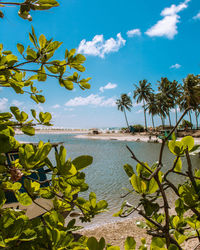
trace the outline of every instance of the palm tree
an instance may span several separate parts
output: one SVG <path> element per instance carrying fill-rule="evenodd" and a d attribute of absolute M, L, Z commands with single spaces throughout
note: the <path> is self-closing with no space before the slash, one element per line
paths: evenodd
<path fill-rule="evenodd" d="M 172 123 L 171 125 L 170 109 L 174 107 L 175 106 L 173 97 L 173 93 L 174 89 L 172 83 L 165 77 L 160 79 L 162 80 L 157 82 L 159 83 L 158 90 L 159 90 L 166 107 L 165 108 L 165 112 L 167 115 L 169 120 L 169 124 L 171 128 Z"/>
<path fill-rule="evenodd" d="M 152 91 L 151 84 L 146 82 L 148 81 L 144 79 L 145 80 L 139 81 L 139 85 L 138 87 L 135 83 L 134 85 L 135 89 L 133 97 L 135 99 L 137 98 L 136 102 L 139 103 L 143 101 L 144 115 L 145 125 L 145 129 L 147 132 L 147 128 L 146 111 L 146 102 L 147 102 Z"/>
<path fill-rule="evenodd" d="M 164 121 L 166 117 L 167 104 L 165 103 L 165 99 L 163 99 L 163 97 L 161 93 L 157 93 L 155 96 L 155 100 L 157 109 L 157 114 L 160 116 L 163 128 L 164 130 Z"/>
<path fill-rule="evenodd" d="M 182 109 L 186 109 L 187 107 L 191 107 L 194 112 L 195 110 L 196 122 L 197 120 L 196 125 L 198 128 L 198 112 L 200 105 L 200 76 L 198 75 L 189 74 L 184 80 L 183 78 L 183 94 L 180 99 L 180 104 Z M 191 124 L 192 122 L 191 115 L 191 111 L 189 111 L 189 116 Z"/>
<path fill-rule="evenodd" d="M 128 121 L 127 119 L 126 110 L 131 111 L 132 103 L 131 98 L 126 94 L 121 94 L 121 98 L 116 100 L 117 107 L 118 109 L 119 110 L 123 112 L 124 112 L 125 119 L 127 124 L 128 129 L 129 127 Z"/>
<path fill-rule="evenodd" d="M 182 88 L 181 84 L 177 83 L 179 82 L 175 80 L 172 83 L 172 91 L 173 95 L 174 105 L 176 120 L 176 125 L 178 120 L 177 109 L 177 105 L 179 104 L 179 100 L 182 94 Z"/>
<path fill-rule="evenodd" d="M 152 92 L 149 97 L 148 101 L 147 102 L 146 110 L 148 110 L 149 114 L 151 114 L 152 119 L 152 123 L 153 129 L 155 129 L 154 122 L 154 116 L 158 114 L 158 110 L 156 102 L 155 94 Z"/>

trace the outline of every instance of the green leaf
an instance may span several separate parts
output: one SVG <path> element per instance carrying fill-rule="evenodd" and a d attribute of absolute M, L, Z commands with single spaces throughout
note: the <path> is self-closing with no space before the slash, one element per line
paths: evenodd
<path fill-rule="evenodd" d="M 127 237 L 125 243 L 124 249 L 127 250 L 135 250 L 136 248 L 136 242 L 133 237 Z"/>
<path fill-rule="evenodd" d="M 97 238 L 91 237 L 90 237 L 87 242 L 87 247 L 88 245 L 89 250 L 98 250 L 99 249 L 99 245 L 97 240 L 95 239 Z"/>
<path fill-rule="evenodd" d="M 39 113 L 39 118 L 42 123 L 44 124 L 48 124 L 50 122 L 51 118 L 52 118 L 51 113 L 47 112 L 44 113 L 42 112 Z"/>
<path fill-rule="evenodd" d="M 76 52 L 76 49 L 71 49 L 68 54 L 68 58 L 69 58 L 73 57 Z"/>
<path fill-rule="evenodd" d="M 0 234 L 0 247 L 5 248 L 6 248 L 6 245 L 4 241 L 2 236 Z"/>
<path fill-rule="evenodd" d="M 12 106 L 10 108 L 11 111 L 14 115 L 17 120 L 20 121 L 20 111 L 18 107 Z"/>
<path fill-rule="evenodd" d="M 179 222 L 179 217 L 177 216 L 176 215 L 173 219 L 172 223 L 173 223 L 174 228 L 177 228 L 177 226 Z"/>
<path fill-rule="evenodd" d="M 89 199 L 92 206 L 94 209 L 96 206 L 96 194 L 93 192 L 91 192 L 89 196 Z"/>
<path fill-rule="evenodd" d="M 128 164 L 125 164 L 124 167 L 124 169 L 126 173 L 128 176 L 129 177 L 131 177 L 134 173 L 132 166 Z"/>
<path fill-rule="evenodd" d="M 53 199 L 55 196 L 53 192 L 51 191 L 51 187 L 46 187 L 44 188 L 40 188 L 40 196 L 45 199 Z"/>
<path fill-rule="evenodd" d="M 165 239 L 163 238 L 157 237 L 153 237 L 152 240 L 151 244 L 151 248 L 149 249 L 153 250 L 157 250 L 166 249 L 164 248 L 165 244 Z"/>
<path fill-rule="evenodd" d="M 171 138 L 172 136 L 172 140 L 175 141 L 176 141 L 176 136 L 174 132 L 173 131 Z"/>
<path fill-rule="evenodd" d="M 6 56 L 6 59 L 8 66 L 13 66 L 17 61 L 18 63 L 18 59 L 17 56 L 10 54 Z"/>
<path fill-rule="evenodd" d="M 0 208 L 5 204 L 6 200 L 4 191 L 1 189 L 0 190 Z"/>
<path fill-rule="evenodd" d="M 18 43 L 17 46 L 17 48 L 20 54 L 23 54 L 24 50 L 24 46 L 23 45 Z"/>
<path fill-rule="evenodd" d="M 19 240 L 22 241 L 31 241 L 37 238 L 37 234 L 36 231 L 32 230 L 34 229 L 27 228 L 26 230 L 23 230 L 23 232 L 20 237 Z"/>
<path fill-rule="evenodd" d="M 179 250 L 179 248 L 174 244 L 170 244 L 169 248 L 167 249 L 170 250 Z"/>
<path fill-rule="evenodd" d="M 182 162 L 181 158 L 179 158 L 174 169 L 175 171 L 180 172 L 181 172 L 182 168 Z M 176 160 L 175 158 L 174 163 Z"/>
<path fill-rule="evenodd" d="M 24 126 L 23 125 L 22 130 L 23 133 L 28 135 L 31 136 L 35 135 L 35 129 L 33 127 L 29 126 Z"/>
<path fill-rule="evenodd" d="M 99 210 L 103 210 L 107 208 L 108 204 L 105 200 L 102 200 L 98 202 L 97 205 L 97 209 Z"/>
<path fill-rule="evenodd" d="M 39 38 L 39 44 L 41 49 L 43 49 L 45 46 L 47 41 L 45 36 L 42 34 Z"/>
<path fill-rule="evenodd" d="M 39 103 L 35 95 L 32 95 L 30 96 L 32 100 L 33 99 L 37 104 Z"/>
<path fill-rule="evenodd" d="M 159 188 L 157 183 L 155 179 L 156 178 L 152 178 L 148 183 L 147 186 L 148 186 L 147 190 L 148 194 L 150 194 L 155 193 L 158 189 Z"/>
<path fill-rule="evenodd" d="M 59 72 L 59 66 L 49 66 L 51 67 L 45 66 L 51 73 L 56 74 Z"/>
<path fill-rule="evenodd" d="M 28 194 L 27 193 L 23 193 L 17 192 L 15 194 L 18 201 L 24 206 L 28 206 L 32 204 L 32 200 Z"/>
<path fill-rule="evenodd" d="M 135 191 L 139 193 L 145 193 L 145 192 L 147 188 L 147 187 L 144 181 L 142 181 L 140 177 L 139 177 L 134 174 L 133 174 L 131 178 L 131 183 Z"/>
<path fill-rule="evenodd" d="M 36 111 L 33 109 L 31 109 L 32 116 L 36 119 Z"/>
<path fill-rule="evenodd" d="M 32 25 L 32 34 L 35 41 L 37 44 L 37 39 L 34 28 Z"/>
<path fill-rule="evenodd" d="M 104 249 L 105 245 L 106 245 L 105 240 L 102 236 L 99 242 L 99 249 L 102 250 Z"/>
<path fill-rule="evenodd" d="M 47 77 L 44 67 L 45 66 L 41 66 L 40 70 L 38 72 L 38 81 L 46 81 Z"/>
<path fill-rule="evenodd" d="M 183 145 L 182 141 L 174 141 L 172 140 L 168 142 L 168 147 L 171 152 L 175 155 L 180 156 L 182 153 L 183 155 Z"/>
<path fill-rule="evenodd" d="M 76 168 L 77 170 L 81 170 L 92 164 L 93 160 L 93 157 L 92 157 L 88 155 L 83 155 L 81 156 L 80 156 L 76 158 L 72 161 L 72 163 Z"/>
<path fill-rule="evenodd" d="M 184 147 L 189 149 L 188 150 L 188 151 L 192 150 L 192 149 L 194 146 L 194 138 L 191 136 L 187 136 L 185 137 L 180 141 L 182 142 Z"/>
<path fill-rule="evenodd" d="M 90 89 L 91 85 L 90 84 L 86 82 L 81 82 L 80 80 L 80 85 L 84 88 L 86 89 Z"/>
<path fill-rule="evenodd" d="M 38 102 L 43 103 L 45 102 L 45 97 L 42 95 L 35 95 L 36 98 Z"/>
<path fill-rule="evenodd" d="M 26 59 L 27 57 L 27 60 L 35 60 L 37 57 L 37 53 L 32 49 L 31 49 L 28 47 L 26 51 L 27 55 Z"/>
<path fill-rule="evenodd" d="M 65 88 L 69 90 L 73 90 L 74 86 L 73 87 L 73 82 L 72 81 L 64 80 L 62 81 L 64 82 L 62 82 Z"/>

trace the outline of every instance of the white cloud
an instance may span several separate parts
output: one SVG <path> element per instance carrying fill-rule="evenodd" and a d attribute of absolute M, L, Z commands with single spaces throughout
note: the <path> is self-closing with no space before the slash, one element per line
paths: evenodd
<path fill-rule="evenodd" d="M 21 102 L 17 100 L 13 100 L 11 103 L 11 105 L 13 105 L 19 107 L 23 105 L 23 102 Z"/>
<path fill-rule="evenodd" d="M 117 87 L 117 84 L 111 83 L 109 82 L 108 84 L 99 88 L 100 91 L 103 92 L 105 91 L 103 90 L 113 89 Z"/>
<path fill-rule="evenodd" d="M 128 37 L 141 36 L 141 32 L 140 29 L 135 29 L 127 31 L 127 33 L 126 33 Z"/>
<path fill-rule="evenodd" d="M 81 53 L 94 56 L 99 56 L 100 58 L 104 58 L 105 54 L 108 54 L 112 52 L 116 52 L 122 47 L 125 45 L 126 42 L 127 41 L 122 38 L 121 33 L 118 33 L 116 39 L 112 38 L 108 39 L 109 40 L 104 40 L 104 36 L 102 35 L 97 35 L 91 40 L 93 41 L 86 41 L 86 39 L 84 39 L 81 41 L 77 50 L 78 53 Z"/>
<path fill-rule="evenodd" d="M 180 21 L 180 16 L 178 15 L 177 14 L 188 7 L 187 3 L 191 1 L 190 0 L 186 0 L 178 5 L 176 5 L 172 4 L 170 7 L 166 8 L 161 12 L 161 16 L 163 16 L 163 19 L 158 21 L 157 23 L 145 32 L 148 36 L 153 37 L 166 37 L 169 39 L 173 39 L 176 34 L 178 33 L 177 29 L 177 25 Z"/>
<path fill-rule="evenodd" d="M 55 109 L 60 108 L 60 105 L 59 104 L 56 104 L 51 107 Z"/>
<path fill-rule="evenodd" d="M 169 67 L 172 69 L 175 68 L 175 69 L 179 69 L 181 66 L 181 65 L 176 63 L 177 64 L 175 64 Z"/>
<path fill-rule="evenodd" d="M 112 107 L 116 106 L 116 98 L 113 97 L 111 98 L 106 99 L 104 96 L 101 96 L 92 94 L 88 96 L 84 98 L 85 97 L 75 97 L 74 99 L 70 99 L 69 101 L 65 103 L 65 106 L 69 107 L 69 106 L 73 107 L 78 106 L 84 106 L 91 105 L 103 107 Z"/>
<path fill-rule="evenodd" d="M 193 17 L 193 19 L 198 20 L 200 20 L 200 11 L 199 11 L 196 16 Z"/>
<path fill-rule="evenodd" d="M 7 98 L 0 98 L 0 111 L 5 111 L 7 106 L 8 100 Z"/>

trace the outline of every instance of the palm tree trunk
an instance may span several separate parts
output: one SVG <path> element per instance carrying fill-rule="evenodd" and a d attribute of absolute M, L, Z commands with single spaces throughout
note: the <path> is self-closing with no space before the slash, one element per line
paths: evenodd
<path fill-rule="evenodd" d="M 197 110 L 195 110 L 196 124 L 196 129 L 198 129 L 198 117 L 199 115 Z"/>
<path fill-rule="evenodd" d="M 175 107 L 175 111 L 176 123 L 177 125 L 178 120 L 177 107 L 176 105 Z"/>
<path fill-rule="evenodd" d="M 167 116 L 168 114 L 169 124 L 171 128 L 171 119 L 169 111 L 168 113 Z"/>
<path fill-rule="evenodd" d="M 192 125 L 191 113 L 191 111 L 189 111 L 189 116 L 190 122 Z M 192 127 L 191 128 L 192 130 Z"/>
<path fill-rule="evenodd" d="M 162 115 L 160 115 L 163 128 L 164 130 L 164 121 Z"/>
<path fill-rule="evenodd" d="M 153 114 L 152 116 L 152 120 L 153 130 L 155 130 L 154 121 Z"/>
<path fill-rule="evenodd" d="M 147 125 L 146 114 L 145 103 L 143 99 L 143 104 L 144 112 L 145 126 L 145 131 L 147 131 Z"/>
<path fill-rule="evenodd" d="M 125 118 L 127 125 L 128 129 L 129 127 L 129 126 L 126 113 L 125 109 L 123 110 L 124 112 Z"/>

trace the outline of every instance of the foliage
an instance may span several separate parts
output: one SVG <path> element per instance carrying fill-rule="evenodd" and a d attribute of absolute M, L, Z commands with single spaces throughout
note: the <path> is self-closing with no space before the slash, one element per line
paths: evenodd
<path fill-rule="evenodd" d="M 147 132 L 147 128 L 146 111 L 146 103 L 149 99 L 150 94 L 151 96 L 152 91 L 151 84 L 147 82 L 147 80 L 145 79 L 141 81 L 139 81 L 138 87 L 135 83 L 134 85 L 134 89 L 135 87 L 133 98 L 136 99 L 136 102 L 139 103 L 143 101 L 144 115 L 145 125 L 145 129 Z"/>
<path fill-rule="evenodd" d="M 123 112 L 124 112 L 125 118 L 127 125 L 128 128 L 129 126 L 126 114 L 126 110 L 130 111 L 132 106 L 132 102 L 130 97 L 126 94 L 121 94 L 121 98 L 116 100 L 116 104 L 118 109 L 119 110 Z"/>
<path fill-rule="evenodd" d="M 132 125 L 134 132 L 144 132 L 144 126 L 143 126 L 140 124 L 135 124 L 137 125 Z"/>
<path fill-rule="evenodd" d="M 188 74 L 181 84 L 175 80 L 171 81 L 166 77 L 162 77 L 160 81 L 158 81 L 158 89 L 153 90 L 151 84 L 146 79 L 139 81 L 139 83 L 134 85 L 133 99 L 135 99 L 137 103 L 143 102 L 145 128 L 147 131 L 147 124 L 146 111 L 151 115 L 153 128 L 155 128 L 154 121 L 154 116 L 158 115 L 161 119 L 162 125 L 164 130 L 165 124 L 165 120 L 167 116 L 169 120 L 169 126 L 172 127 L 171 116 L 172 110 L 175 110 L 175 118 L 176 124 L 178 121 L 178 108 L 184 112 L 187 108 L 192 107 L 188 112 L 190 118 L 190 122 L 192 123 L 191 112 L 194 112 L 196 120 L 196 128 L 198 129 L 199 124 L 198 120 L 200 113 L 200 75 Z"/>
<path fill-rule="evenodd" d="M 107 202 L 103 200 L 97 201 L 95 193 L 91 192 L 87 201 L 79 195 L 88 189 L 88 185 L 85 182 L 85 173 L 81 170 L 92 164 L 92 157 L 87 155 L 80 156 L 72 160 L 67 158 L 66 150 L 62 145 L 57 153 L 55 151 L 55 166 L 48 157 L 53 146 L 49 143 L 39 142 L 37 146 L 30 144 L 25 144 L 18 142 L 15 138 L 15 128 L 20 129 L 24 134 L 31 135 L 35 133 L 34 125 L 40 125 L 51 126 L 51 114 L 47 112 L 40 112 L 38 115 L 35 110 L 31 110 L 32 118 L 29 118 L 28 114 L 16 107 L 10 107 L 10 112 L 0 113 L 0 229 L 0 248 L 19 249 L 87 249 L 87 238 L 81 237 L 78 241 L 74 241 L 72 232 L 80 228 L 75 225 L 75 219 L 70 220 L 65 226 L 65 216 L 79 217 L 81 221 L 90 222 L 93 217 L 107 208 Z M 63 61 L 54 58 L 54 54 L 62 43 L 57 41 L 49 40 L 42 34 L 38 39 L 32 26 L 32 32 L 28 35 L 32 45 L 26 48 L 21 44 L 17 44 L 17 48 L 21 56 L 21 60 L 9 50 L 4 50 L 2 43 L 0 46 L 0 86 L 12 88 L 16 94 L 29 94 L 31 99 L 37 103 L 45 103 L 45 98 L 35 86 L 35 81 L 42 82 L 46 81 L 48 77 L 52 77 L 58 80 L 60 86 L 71 91 L 76 83 L 82 90 L 89 89 L 90 85 L 88 82 L 90 78 L 82 79 L 77 71 L 81 72 L 85 71 L 83 64 L 85 60 L 84 56 L 76 53 L 75 48 L 69 51 L 66 49 Z M 33 203 L 43 211 L 41 216 L 30 219 L 27 217 L 24 210 L 9 208 L 5 205 L 8 192 L 13 194 L 16 199 L 21 205 L 29 207 Z M 53 0 L 32 0 L 20 5 L 21 16 L 29 15 L 29 10 L 33 9 L 33 5 L 37 5 L 37 9 L 47 9 L 57 5 L 57 2 Z M 14 160 L 10 163 L 6 161 L 5 154 L 16 149 L 19 153 L 19 159 Z M 41 199 L 51 201 L 51 208 L 46 207 L 40 203 Z M 44 181 L 40 179 L 39 172 L 48 173 L 49 178 Z M 28 8 L 27 5 L 31 8 L 22 13 L 22 8 Z M 70 75 L 65 74 L 73 68 L 73 73 Z M 42 168 L 46 165 L 46 169 Z M 76 212 L 77 208 L 79 213 Z"/>
<path fill-rule="evenodd" d="M 132 150 L 127 146 L 132 158 L 137 162 L 135 169 L 129 164 L 124 165 L 124 169 L 129 178 L 133 191 L 131 190 L 129 194 L 135 192 L 140 195 L 140 200 L 136 206 L 131 205 L 129 202 L 124 202 L 119 212 L 114 216 L 127 217 L 135 211 L 145 219 L 145 222 L 138 223 L 138 226 L 146 228 L 148 234 L 152 236 L 152 240 L 150 249 L 181 249 L 185 241 L 192 240 L 195 238 L 199 239 L 200 229 L 200 198 L 199 194 L 200 188 L 200 169 L 195 169 L 194 171 L 189 154 L 196 151 L 200 146 L 194 145 L 194 141 L 193 137 L 189 136 L 184 137 L 181 141 L 177 141 L 174 132 L 179 123 L 177 124 L 168 136 L 163 138 L 159 157 L 159 160 L 152 165 L 141 161 L 137 158 Z M 172 166 L 168 167 L 167 171 L 163 171 L 163 151 L 165 144 L 167 144 L 170 152 L 174 155 L 174 160 Z M 173 183 L 169 175 L 184 176 L 186 180 L 178 182 L 178 178 L 173 179 L 177 181 Z M 173 204 L 170 203 L 170 192 L 174 193 L 176 198 Z M 185 157 L 187 164 L 187 170 L 182 170 L 182 162 Z M 181 120 L 188 110 L 186 110 L 179 121 L 180 123 Z M 170 210 L 171 206 L 175 208 L 174 212 Z M 172 140 L 167 139 L 172 135 Z M 136 249 L 135 246 L 130 249 Z"/>
<path fill-rule="evenodd" d="M 184 119 L 182 121 L 182 125 L 181 123 L 180 127 L 185 128 L 192 128 L 193 126 L 194 125 L 190 122 Z"/>
<path fill-rule="evenodd" d="M 59 6 L 58 2 L 55 0 L 25 0 L 25 1 L 20 3 L 14 2 L 5 2 L 1 1 L 0 7 L 2 8 L 10 5 L 19 6 L 19 8 L 18 15 L 22 18 L 27 20 L 32 21 L 32 16 L 30 15 L 30 11 L 43 10 L 47 10 L 53 7 L 55 7 Z M 3 18 L 4 16 L 4 12 L 0 10 L 0 18 Z"/>

